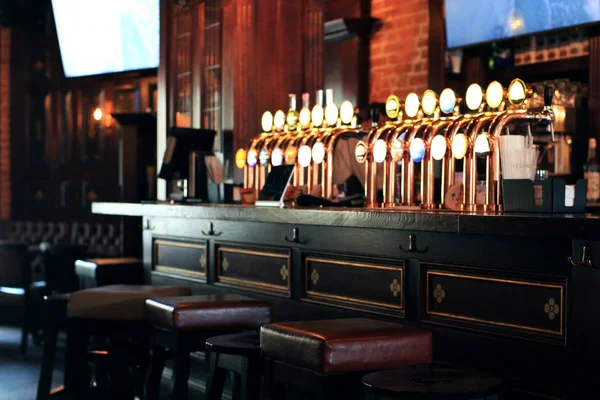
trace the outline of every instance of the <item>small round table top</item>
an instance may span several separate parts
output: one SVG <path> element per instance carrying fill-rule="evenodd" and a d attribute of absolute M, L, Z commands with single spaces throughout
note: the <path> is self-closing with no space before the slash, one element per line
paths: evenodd
<path fill-rule="evenodd" d="M 378 394 L 390 396 L 408 396 L 412 398 L 427 398 L 432 396 L 436 398 L 461 399 L 467 399 L 488 396 L 499 393 L 502 383 L 500 379 L 478 372 L 445 368 L 420 368 L 405 368 L 371 373 L 363 377 L 363 384 Z"/>
<path fill-rule="evenodd" d="M 257 331 L 251 331 L 240 333 L 216 336 L 206 339 L 206 351 L 234 355 L 242 355 L 250 357 L 256 357 L 260 356 L 260 333 Z"/>

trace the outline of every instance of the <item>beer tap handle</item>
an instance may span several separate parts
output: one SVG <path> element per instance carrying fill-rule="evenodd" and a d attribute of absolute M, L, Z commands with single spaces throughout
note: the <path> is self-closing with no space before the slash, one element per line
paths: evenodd
<path fill-rule="evenodd" d="M 371 114 L 372 126 L 374 127 L 378 126 L 379 122 L 380 112 L 379 108 L 375 105 L 371 108 Z"/>
<path fill-rule="evenodd" d="M 546 86 L 544 90 L 544 105 L 547 109 L 548 108 L 552 106 L 553 90 L 553 87 L 551 86 Z"/>
<path fill-rule="evenodd" d="M 552 103 L 553 93 L 554 91 L 552 86 L 546 86 L 544 90 L 544 109 L 552 113 L 553 111 L 551 107 L 552 107 Z M 555 135 L 553 125 L 553 120 L 551 120 L 550 123 L 551 138 L 553 143 L 555 142 Z"/>

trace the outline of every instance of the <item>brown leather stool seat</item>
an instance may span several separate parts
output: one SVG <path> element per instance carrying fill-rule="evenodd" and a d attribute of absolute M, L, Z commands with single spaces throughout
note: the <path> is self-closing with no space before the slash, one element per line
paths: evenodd
<path fill-rule="evenodd" d="M 213 294 L 182 297 L 162 297 L 147 299 L 146 304 L 146 311 L 148 320 L 158 327 L 175 332 L 222 331 L 238 331 L 256 329 L 271 321 L 271 307 L 269 303 L 242 296 L 231 294 Z"/>
<path fill-rule="evenodd" d="M 94 286 L 99 286 L 115 284 L 141 284 L 143 280 L 143 265 L 142 260 L 135 258 L 99 258 L 95 259 L 77 260 L 75 263 L 75 273 L 81 279 L 92 281 Z"/>
<path fill-rule="evenodd" d="M 196 351 L 204 351 L 206 339 L 220 334 L 254 330 L 258 332 L 259 327 L 271 322 L 272 309 L 269 303 L 243 296 L 232 294 L 214 294 L 183 297 L 154 297 L 146 301 L 146 316 L 156 329 L 153 336 L 152 367 L 147 380 L 146 400 L 159 399 L 160 381 L 164 364 L 170 353 L 174 355 L 174 372 L 171 399 L 180 399 L 187 398 L 190 353 Z"/>
<path fill-rule="evenodd" d="M 146 319 L 145 308 L 145 303 L 148 298 L 159 296 L 189 296 L 191 292 L 189 288 L 176 286 L 123 285 L 108 285 L 106 286 L 81 290 L 70 294 L 67 309 L 67 316 L 70 318 L 77 318 L 111 320 L 142 321 Z"/>
<path fill-rule="evenodd" d="M 294 365 L 324 373 L 346 372 L 387 369 L 405 365 L 428 364 L 432 362 L 432 335 L 430 331 L 408 327 L 398 324 L 362 318 L 348 319 L 277 323 L 266 325 L 261 328 L 261 349 L 264 356 Z"/>
<path fill-rule="evenodd" d="M 274 323 L 261 327 L 261 351 L 266 360 L 265 373 L 266 399 L 274 400 L 285 397 L 281 391 L 285 387 L 312 392 L 316 399 L 327 399 L 334 398 L 355 399 L 361 394 L 360 379 L 366 372 L 389 369 L 402 366 L 428 364 L 432 363 L 432 333 L 426 330 L 408 327 L 398 324 L 362 318 Z"/>

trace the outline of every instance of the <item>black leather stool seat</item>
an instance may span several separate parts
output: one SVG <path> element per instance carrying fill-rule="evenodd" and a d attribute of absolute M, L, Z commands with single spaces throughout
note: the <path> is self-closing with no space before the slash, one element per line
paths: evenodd
<path fill-rule="evenodd" d="M 428 364 L 432 363 L 432 335 L 430 331 L 408 327 L 398 324 L 363 318 L 274 323 L 261 327 L 261 348 L 263 356 L 295 366 L 309 369 L 322 373 L 335 373 L 389 369 L 407 365 Z"/>
<path fill-rule="evenodd" d="M 149 321 L 159 328 L 175 332 L 229 331 L 239 331 L 257 329 L 262 325 L 271 322 L 271 305 L 266 302 L 233 294 L 213 294 L 181 297 L 162 297 L 147 299 L 146 304 L 146 313 Z"/>
<path fill-rule="evenodd" d="M 78 260 L 75 263 L 75 272 L 78 277 L 91 279 L 95 281 L 97 286 L 113 284 L 141 284 L 143 280 L 143 265 L 142 260 L 135 258 L 100 258 L 96 259 Z"/>
<path fill-rule="evenodd" d="M 426 399 L 465 400 L 489 398 L 501 394 L 503 382 L 499 379 L 479 372 L 445 368 L 405 368 L 401 369 L 376 372 L 367 375 L 363 378 L 363 382 L 369 395 L 377 397 L 382 396 L 387 399 Z"/>

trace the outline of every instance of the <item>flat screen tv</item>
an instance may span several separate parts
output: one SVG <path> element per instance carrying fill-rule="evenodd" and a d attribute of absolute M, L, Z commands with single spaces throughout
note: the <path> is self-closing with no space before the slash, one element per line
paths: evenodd
<path fill-rule="evenodd" d="M 52 4 L 63 67 L 66 77 L 70 78 L 146 69 L 157 68 L 159 63 L 159 0 L 52 0 Z"/>
<path fill-rule="evenodd" d="M 600 0 L 452 0 L 445 0 L 445 14 L 447 47 L 451 49 L 516 37 L 546 31 L 569 27 L 589 24 L 600 21 Z"/>

